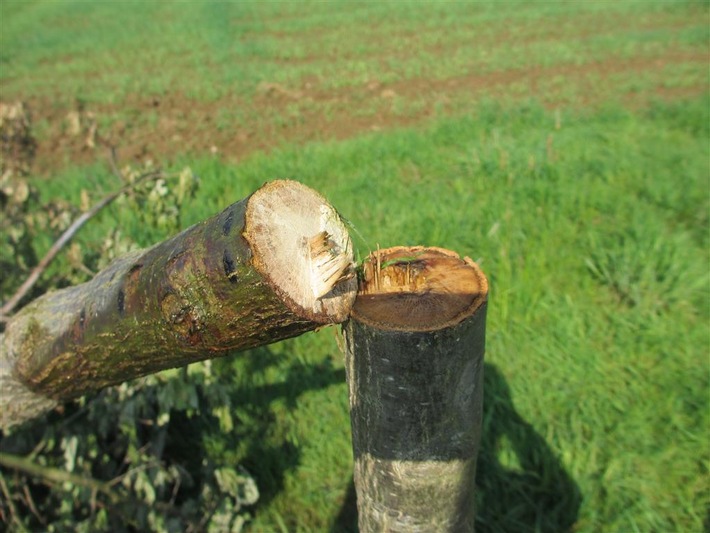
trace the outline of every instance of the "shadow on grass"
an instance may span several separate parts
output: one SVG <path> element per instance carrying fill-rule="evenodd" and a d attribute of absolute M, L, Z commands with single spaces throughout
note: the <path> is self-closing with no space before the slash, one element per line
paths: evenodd
<path fill-rule="evenodd" d="M 488 532 L 544 532 L 557 533 L 571 530 L 577 518 L 581 500 L 580 490 L 542 437 L 515 410 L 508 385 L 500 371 L 493 365 L 486 363 L 484 367 L 484 407 L 481 449 L 479 453 L 476 480 L 477 507 L 476 528 L 477 533 Z M 355 488 L 351 480 L 341 511 L 331 529 L 331 533 L 348 533 L 358 531 Z M 506 466 L 501 461 L 501 455 L 505 455 Z"/>
<path fill-rule="evenodd" d="M 484 389 L 484 412 L 481 451 L 478 458 L 477 475 L 477 531 L 504 532 L 513 531 L 562 532 L 571 530 L 577 519 L 582 492 L 542 437 L 515 410 L 508 385 L 500 371 L 492 364 L 485 364 Z M 503 465 L 499 459 L 501 450 L 511 455 L 508 466 Z"/>
<path fill-rule="evenodd" d="M 265 507 L 284 487 L 285 475 L 300 464 L 301 452 L 297 444 L 293 442 L 277 423 L 273 408 L 274 402 L 281 402 L 290 410 L 296 409 L 299 396 L 307 392 L 345 383 L 345 369 L 333 367 L 332 362 L 328 359 L 316 364 L 303 364 L 295 361 L 283 371 L 284 377 L 276 383 L 261 384 L 243 383 L 232 392 L 230 399 L 235 419 L 235 429 L 231 437 L 234 449 L 241 444 L 247 443 L 245 452 L 239 462 L 254 476 L 261 494 L 255 508 Z M 284 362 L 289 356 L 272 352 L 267 346 L 248 351 L 238 356 L 243 358 L 238 371 L 246 375 L 260 374 Z M 232 363 L 225 361 L 218 371 L 223 378 L 236 371 Z"/>

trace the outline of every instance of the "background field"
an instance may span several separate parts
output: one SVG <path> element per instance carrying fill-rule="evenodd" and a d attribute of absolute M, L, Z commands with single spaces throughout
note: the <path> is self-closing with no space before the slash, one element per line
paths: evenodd
<path fill-rule="evenodd" d="M 710 211 L 709 11 L 707 2 L 296 3 L 12 2 L 1 3 L 0 86 L 2 101 L 24 100 L 32 111 L 38 145 L 32 177 L 46 199 L 64 198 L 78 205 L 82 189 L 112 190 L 117 184 L 106 161 L 106 145 L 114 145 L 122 164 L 152 159 L 171 169 L 189 164 L 202 181 L 196 198 L 182 208 L 184 226 L 209 216 L 273 178 L 294 178 L 322 192 L 357 228 L 356 244 L 363 255 L 376 246 L 419 244 L 447 247 L 478 260 L 490 279 L 484 436 L 478 476 L 478 531 L 701 531 L 710 527 L 709 297 Z M 218 361 L 213 365 L 222 382 L 233 383 L 234 430 L 224 433 L 208 422 L 175 423 L 173 437 L 193 453 L 224 464 L 243 464 L 255 476 L 261 493 L 252 531 L 347 531 L 355 529 L 346 384 L 336 327 Z M 89 249 L 115 225 L 143 246 L 169 236 L 139 223 L 136 214 L 114 205 L 82 231 L 78 239 Z M 87 131 L 72 132 L 66 115 L 78 111 L 84 128 L 96 123 L 95 149 L 86 145 Z M 49 234 L 35 243 L 39 254 L 52 242 Z"/>

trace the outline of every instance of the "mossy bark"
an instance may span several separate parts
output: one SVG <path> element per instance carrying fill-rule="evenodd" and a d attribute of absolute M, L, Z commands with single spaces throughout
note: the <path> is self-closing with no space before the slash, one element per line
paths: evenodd
<path fill-rule="evenodd" d="M 314 191 L 294 182 L 272 182 L 250 197 L 229 207 L 221 213 L 149 249 L 133 252 L 115 261 L 88 283 L 46 294 L 28 305 L 10 321 L 2 338 L 0 358 L 0 427 L 9 426 L 39 414 L 14 403 L 7 392 L 27 388 L 40 412 L 52 405 L 107 386 L 164 369 L 210 358 L 235 350 L 259 346 L 304 333 L 324 324 L 342 321 L 347 317 L 355 294 L 354 281 L 344 279 L 321 299 L 310 299 L 307 305 L 289 292 L 291 280 L 275 279 L 270 267 L 254 249 L 266 245 L 255 241 L 268 239 L 268 223 L 257 212 L 265 202 L 273 202 L 285 194 L 292 203 L 294 195 L 306 203 L 329 207 Z M 347 239 L 347 229 L 330 219 L 329 235 L 339 231 L 338 239 Z M 284 228 L 299 222 L 286 218 Z M 282 261 L 289 265 L 292 258 L 286 256 Z M 293 234 L 294 239 L 309 238 Z"/>
<path fill-rule="evenodd" d="M 354 456 L 354 480 L 356 489 L 360 532 L 456 532 L 473 531 L 475 514 L 474 484 L 482 418 L 483 366 L 487 293 L 487 281 L 476 265 L 447 251 L 428 248 L 395 248 L 377 253 L 365 266 L 365 276 L 351 318 L 344 327 Z"/>

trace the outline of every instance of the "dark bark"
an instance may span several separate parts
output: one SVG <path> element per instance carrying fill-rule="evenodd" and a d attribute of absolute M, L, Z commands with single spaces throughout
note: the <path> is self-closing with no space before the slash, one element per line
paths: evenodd
<path fill-rule="evenodd" d="M 365 266 L 365 274 L 351 318 L 345 325 L 347 378 L 349 385 L 354 457 L 354 478 L 357 496 L 360 531 L 427 532 L 452 532 L 473 531 L 475 512 L 474 490 L 476 462 L 480 440 L 487 283 L 479 268 L 468 259 L 462 260 L 455 254 L 440 249 L 396 248 L 376 253 Z"/>

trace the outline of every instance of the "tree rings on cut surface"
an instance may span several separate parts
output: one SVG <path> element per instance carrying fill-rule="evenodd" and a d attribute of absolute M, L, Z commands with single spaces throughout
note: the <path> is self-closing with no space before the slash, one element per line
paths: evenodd
<path fill-rule="evenodd" d="M 455 325 L 474 313 L 487 299 L 488 283 L 480 268 L 469 258 L 462 258 L 454 252 L 440 248 L 419 246 L 415 247 L 394 247 L 373 252 L 364 263 L 360 279 L 359 293 L 352 312 L 352 317 L 358 321 L 380 329 L 399 331 L 431 331 Z"/>

